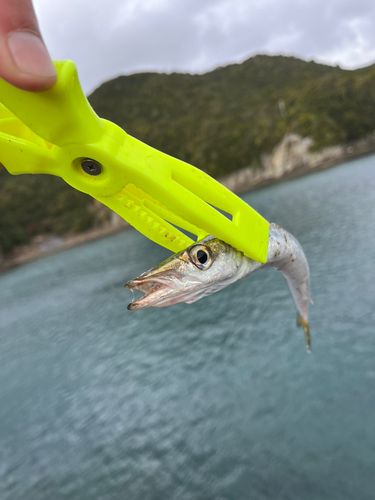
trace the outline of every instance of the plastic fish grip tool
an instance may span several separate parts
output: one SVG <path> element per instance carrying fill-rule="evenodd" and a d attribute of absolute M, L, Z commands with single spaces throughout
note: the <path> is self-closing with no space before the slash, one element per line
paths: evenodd
<path fill-rule="evenodd" d="M 58 80 L 52 89 L 39 93 L 19 90 L 0 78 L 0 161 L 11 174 L 35 173 L 59 176 L 75 188 L 90 195 L 111 209 L 151 240 L 177 253 L 194 243 L 181 229 L 196 235 L 198 240 L 210 234 L 241 250 L 247 256 L 262 263 L 266 262 L 267 255 L 269 224 L 253 209 L 233 193 L 202 171 L 184 162 L 169 156 L 139 141 L 111 122 L 98 117 L 88 102 L 81 88 L 74 63 L 70 61 L 56 61 L 55 65 L 58 73 Z M 232 220 L 225 216 L 220 211 L 231 215 Z"/>

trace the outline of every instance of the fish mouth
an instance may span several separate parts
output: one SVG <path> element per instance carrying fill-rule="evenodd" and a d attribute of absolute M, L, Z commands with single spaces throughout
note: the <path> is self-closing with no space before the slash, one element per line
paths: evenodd
<path fill-rule="evenodd" d="M 142 309 L 150 307 L 161 307 L 174 304 L 175 303 L 171 297 L 172 294 L 176 296 L 176 291 L 173 287 L 178 278 L 175 273 L 173 276 L 167 275 L 160 277 L 151 276 L 139 277 L 126 283 L 125 287 L 130 290 L 136 290 L 145 294 L 137 300 L 130 303 L 127 307 L 128 310 Z"/>

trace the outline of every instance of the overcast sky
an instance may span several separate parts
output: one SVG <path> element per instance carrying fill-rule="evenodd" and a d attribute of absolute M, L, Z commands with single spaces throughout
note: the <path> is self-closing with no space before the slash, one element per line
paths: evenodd
<path fill-rule="evenodd" d="M 346 68 L 355 68 L 375 62 L 375 0 L 369 0 L 89 0 L 34 0 L 43 35 L 53 59 L 71 59 L 76 63 L 83 88 L 88 93 L 105 81 L 119 75 L 151 70 L 161 72 L 177 71 L 199 73 L 233 62 L 240 62 L 254 54 L 261 53 L 295 55 L 305 59 L 339 65 Z"/>

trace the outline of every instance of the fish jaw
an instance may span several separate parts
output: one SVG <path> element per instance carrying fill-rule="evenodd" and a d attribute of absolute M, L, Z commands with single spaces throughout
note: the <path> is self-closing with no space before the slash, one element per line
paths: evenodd
<path fill-rule="evenodd" d="M 189 279 L 189 286 L 187 288 L 185 268 L 190 265 L 184 253 L 168 259 L 167 260 L 136 278 L 128 282 L 125 287 L 131 290 L 136 290 L 145 294 L 136 301 L 128 305 L 128 310 L 142 309 L 150 307 L 164 307 L 185 301 L 187 299 L 188 289 L 191 285 L 191 279 Z"/>
<path fill-rule="evenodd" d="M 180 301 L 175 292 L 176 282 L 181 278 L 177 275 L 173 275 L 169 276 L 149 277 L 145 276 L 137 278 L 128 282 L 125 287 L 131 290 L 136 290 L 145 294 L 142 297 L 136 301 L 129 304 L 127 308 L 130 310 L 141 309 L 152 307 L 161 307 L 175 304 Z"/>

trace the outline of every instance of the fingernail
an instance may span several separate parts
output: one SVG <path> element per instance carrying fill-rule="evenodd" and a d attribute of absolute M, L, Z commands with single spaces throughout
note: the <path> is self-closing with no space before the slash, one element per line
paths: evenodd
<path fill-rule="evenodd" d="M 56 70 L 53 64 L 46 48 L 40 38 L 34 34 L 29 32 L 15 31 L 8 38 L 8 47 L 15 63 L 20 72 L 44 78 L 51 78 L 56 77 Z"/>

